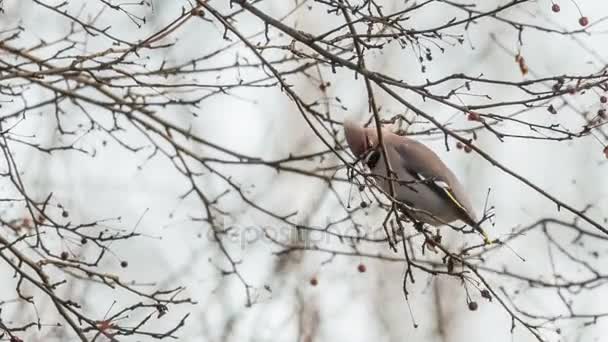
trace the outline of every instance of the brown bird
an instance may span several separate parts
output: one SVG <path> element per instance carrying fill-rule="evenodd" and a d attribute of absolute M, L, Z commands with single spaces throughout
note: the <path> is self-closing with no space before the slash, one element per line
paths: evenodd
<path fill-rule="evenodd" d="M 394 175 L 388 176 L 386 170 L 386 164 L 379 146 L 376 128 L 365 128 L 358 123 L 348 120 L 344 124 L 346 139 L 350 149 L 358 159 L 363 161 L 370 170 L 375 181 L 384 192 L 391 194 L 390 183 L 392 179 L 394 190 L 394 199 L 405 204 L 414 210 L 406 210 L 408 215 L 416 220 L 435 226 L 448 224 L 459 219 L 472 227 L 482 234 L 486 244 L 490 243 L 488 236 L 480 226 L 470 201 L 463 187 L 454 174 L 432 150 L 423 144 L 415 140 L 395 134 L 382 127 L 382 137 L 389 163 Z"/>

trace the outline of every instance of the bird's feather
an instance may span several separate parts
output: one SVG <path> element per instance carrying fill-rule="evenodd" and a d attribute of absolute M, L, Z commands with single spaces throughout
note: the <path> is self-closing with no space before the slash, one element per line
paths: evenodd
<path fill-rule="evenodd" d="M 438 195 L 450 202 L 462 215 L 465 219 L 466 223 L 470 224 L 474 222 L 468 209 L 458 200 L 447 182 L 437 179 L 432 179 L 426 178 L 423 174 L 415 172 L 410 169 L 407 171 L 415 177 L 418 180 L 430 188 Z"/>
<path fill-rule="evenodd" d="M 411 139 L 393 134 L 390 138 L 397 141 L 393 141 L 396 151 L 401 155 L 400 159 L 408 170 L 417 170 L 416 175 L 430 181 L 425 182 L 430 187 L 437 193 L 448 200 L 461 214 L 461 219 L 468 224 L 472 224 L 476 222 L 476 216 L 471 204 L 462 186 L 456 177 L 434 152 L 423 144 Z"/>

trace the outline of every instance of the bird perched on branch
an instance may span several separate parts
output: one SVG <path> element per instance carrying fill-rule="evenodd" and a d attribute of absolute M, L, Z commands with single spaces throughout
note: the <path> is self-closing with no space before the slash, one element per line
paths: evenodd
<path fill-rule="evenodd" d="M 395 134 L 382 127 L 382 142 L 386 150 L 382 151 L 376 128 L 366 128 L 358 123 L 348 120 L 344 124 L 346 139 L 350 149 L 358 160 L 362 160 L 369 169 L 376 183 L 387 195 L 393 195 L 393 199 L 405 205 L 405 214 L 418 221 L 435 226 L 446 224 L 459 220 L 469 225 L 483 235 L 484 243 L 489 244 L 490 240 L 485 232 L 480 226 L 466 192 L 454 174 L 430 148 L 415 140 Z M 388 164 L 393 173 L 387 174 L 387 164 L 383 155 L 388 157 Z M 394 187 L 391 191 L 391 181 Z"/>

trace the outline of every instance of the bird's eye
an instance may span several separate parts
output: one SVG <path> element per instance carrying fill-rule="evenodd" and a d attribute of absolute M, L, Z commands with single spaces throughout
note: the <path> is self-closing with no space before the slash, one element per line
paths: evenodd
<path fill-rule="evenodd" d="M 369 168 L 372 169 L 375 167 L 379 160 L 381 155 L 380 152 L 380 151 L 373 149 L 369 154 L 366 160 L 366 163 Z"/>

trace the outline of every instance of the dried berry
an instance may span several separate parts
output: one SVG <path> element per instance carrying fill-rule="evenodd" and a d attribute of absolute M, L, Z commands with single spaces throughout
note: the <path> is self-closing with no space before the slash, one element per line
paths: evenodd
<path fill-rule="evenodd" d="M 479 113 L 473 112 L 469 112 L 467 116 L 467 119 L 470 121 L 481 121 L 481 117 Z"/>
<path fill-rule="evenodd" d="M 520 70 L 520 72 L 523 74 L 521 75 L 526 75 L 528 72 L 528 68 L 526 63 L 524 57 L 518 54 L 516 57 L 516 62 L 518 63 Z"/>
<path fill-rule="evenodd" d="M 478 305 L 477 302 L 473 301 L 472 301 L 468 303 L 468 306 L 469 310 L 474 311 L 476 311 L 478 309 Z"/>
<path fill-rule="evenodd" d="M 552 6 L 552 11 L 556 13 L 560 12 L 561 8 L 560 8 L 559 4 L 554 3 Z"/>
<path fill-rule="evenodd" d="M 579 18 L 579 24 L 584 27 L 588 25 L 589 24 L 589 20 L 588 17 L 584 16 L 581 16 L 583 17 Z"/>
<path fill-rule="evenodd" d="M 367 272 L 366 271 L 366 266 L 362 263 L 360 263 L 357 268 L 357 270 L 361 273 Z"/>

